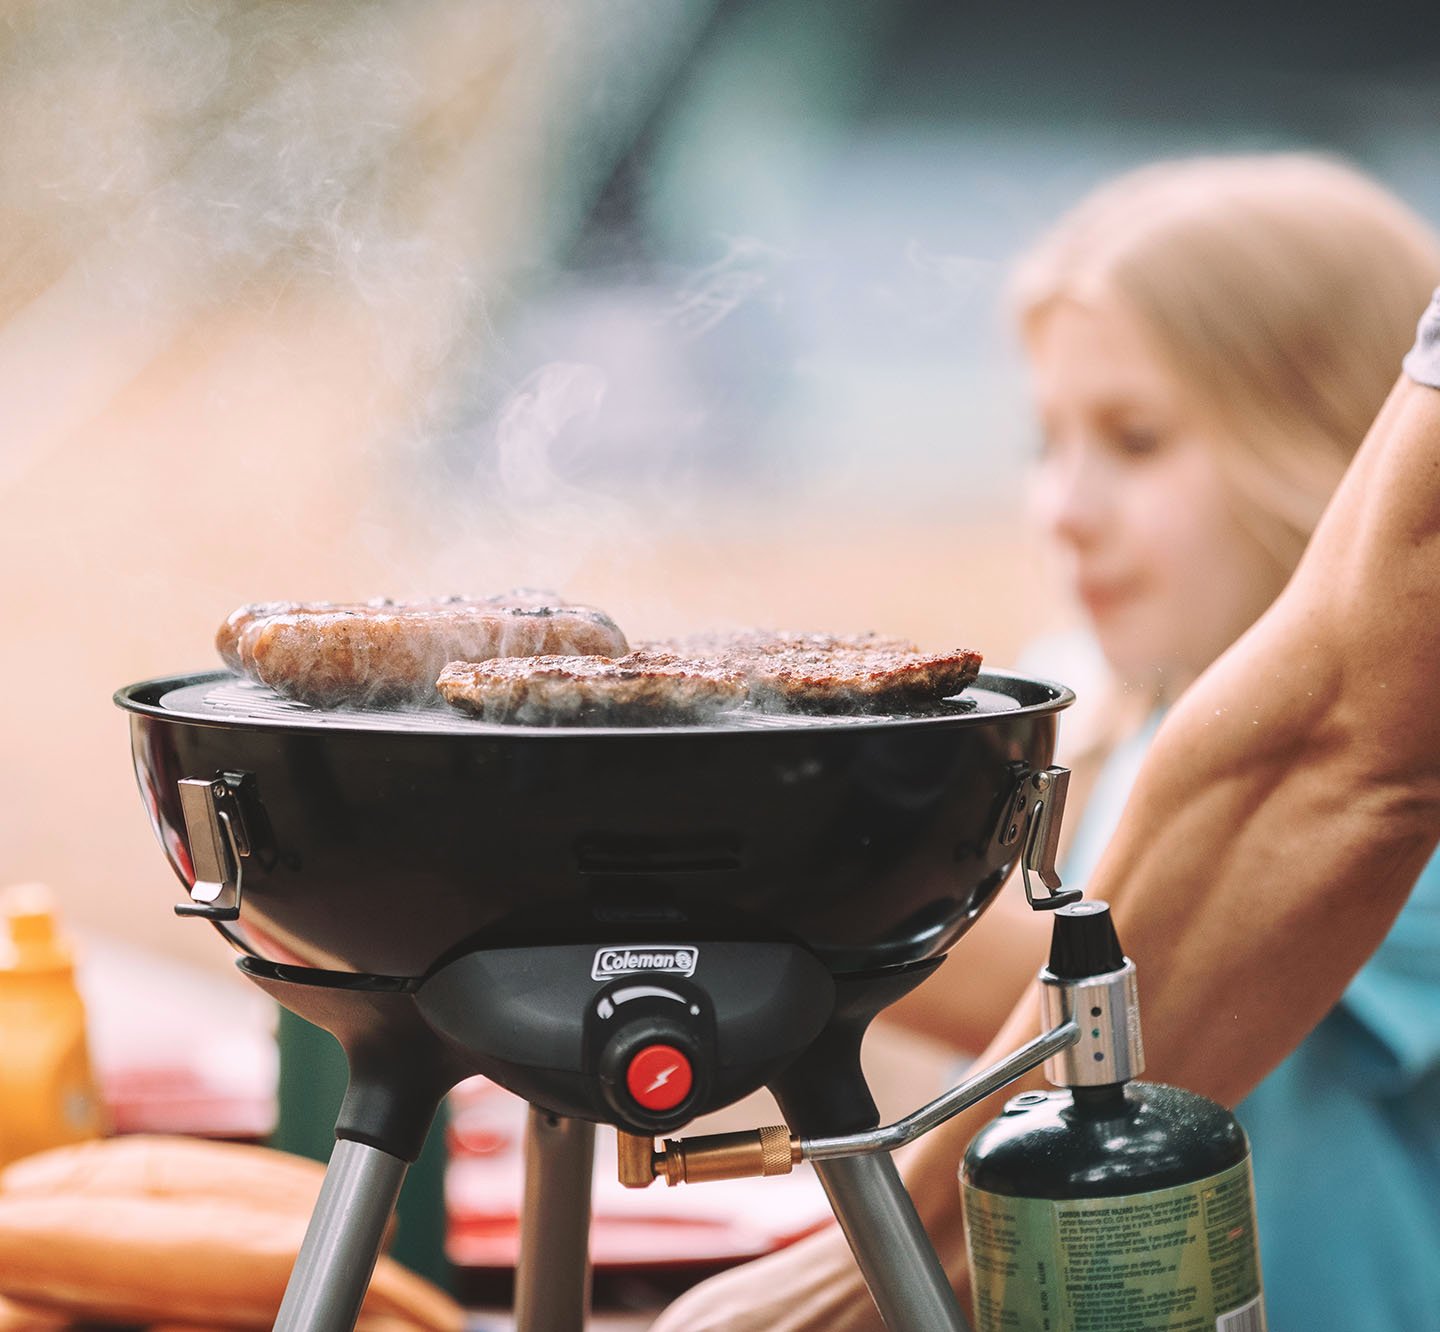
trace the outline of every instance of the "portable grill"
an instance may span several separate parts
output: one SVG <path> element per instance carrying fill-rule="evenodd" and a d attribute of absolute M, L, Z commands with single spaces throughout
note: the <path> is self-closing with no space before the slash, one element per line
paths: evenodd
<path fill-rule="evenodd" d="M 406 1166 L 418 1154 L 441 1097 L 460 1079 L 480 1072 L 531 1103 L 516 1322 L 522 1332 L 582 1327 L 588 1304 L 589 1187 L 595 1122 L 620 1130 L 622 1177 L 630 1184 L 774 1173 L 811 1159 L 889 1327 L 904 1329 L 964 1328 L 954 1296 L 887 1153 L 1074 1041 L 1072 1022 L 894 1125 L 882 1129 L 859 1064 L 860 1043 L 873 1016 L 926 978 L 1021 862 L 1032 903 L 1052 907 L 1077 895 L 1059 892 L 1053 859 L 1068 772 L 1051 764 L 1058 712 L 1074 700 L 1063 686 L 989 671 L 959 698 L 898 716 L 774 716 L 742 709 L 702 725 L 549 728 L 487 724 L 444 710 L 314 709 L 222 672 L 146 681 L 116 693 L 130 720 L 136 774 L 154 828 L 189 897 L 176 911 L 210 920 L 241 953 L 240 970 L 283 1005 L 338 1037 L 351 1067 L 331 1162 L 276 1327 L 341 1329 L 353 1326 Z M 787 1126 L 655 1146 L 655 1138 L 764 1086 L 774 1091 Z"/>

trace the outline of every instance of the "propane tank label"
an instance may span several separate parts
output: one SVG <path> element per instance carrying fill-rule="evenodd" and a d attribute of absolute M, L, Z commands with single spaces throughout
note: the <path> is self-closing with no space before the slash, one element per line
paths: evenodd
<path fill-rule="evenodd" d="M 1063 1200 L 1016 1198 L 964 1186 L 965 1220 L 975 1296 L 976 1332 L 1266 1332 L 1249 1159 L 1223 1172 L 1180 1187 L 1110 1198 Z"/>

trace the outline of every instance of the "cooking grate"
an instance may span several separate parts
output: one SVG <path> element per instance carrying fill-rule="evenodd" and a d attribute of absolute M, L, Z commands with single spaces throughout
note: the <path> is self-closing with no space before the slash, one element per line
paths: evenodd
<path fill-rule="evenodd" d="M 201 721 L 296 728 L 332 728 L 401 733 L 514 735 L 518 732 L 539 733 L 566 730 L 570 733 L 657 728 L 556 728 L 500 724 L 476 720 L 443 707 L 406 710 L 364 706 L 340 709 L 323 709 L 285 698 L 257 683 L 229 675 L 207 677 L 166 691 L 158 700 L 161 709 Z M 1021 703 L 1007 694 L 973 685 L 961 697 L 945 700 L 932 707 L 898 714 L 826 715 L 764 713 L 745 705 L 705 723 L 658 728 L 670 731 L 765 731 L 882 725 L 932 718 L 1001 713 L 1020 709 Z"/>

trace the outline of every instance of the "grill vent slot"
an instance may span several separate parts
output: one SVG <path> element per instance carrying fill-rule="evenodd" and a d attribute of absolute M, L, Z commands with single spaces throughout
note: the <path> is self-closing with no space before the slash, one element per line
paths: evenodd
<path fill-rule="evenodd" d="M 676 874 L 740 870 L 743 866 L 741 837 L 737 833 L 723 832 L 667 835 L 591 834 L 578 838 L 575 844 L 577 866 L 581 873 L 589 875 L 611 875 Z"/>

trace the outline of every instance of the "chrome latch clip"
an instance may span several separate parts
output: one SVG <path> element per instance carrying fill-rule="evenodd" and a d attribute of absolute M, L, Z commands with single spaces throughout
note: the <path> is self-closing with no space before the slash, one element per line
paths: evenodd
<path fill-rule="evenodd" d="M 1025 778 L 1022 789 L 1029 794 L 1026 824 L 1021 856 L 1022 878 L 1027 899 L 1033 910 L 1051 910 L 1080 899 L 1083 895 L 1079 889 L 1063 889 L 1056 866 L 1060 831 L 1071 773 L 1068 768 L 1053 765 L 1043 770 L 1031 773 Z M 1030 876 L 1033 870 L 1046 892 L 1038 897 Z"/>
<path fill-rule="evenodd" d="M 197 916 L 216 921 L 234 921 L 240 914 L 244 860 L 251 854 L 252 847 L 241 808 L 240 791 L 247 780 L 253 782 L 250 774 L 223 772 L 210 779 L 184 778 L 178 784 L 194 879 L 190 892 L 191 901 L 175 906 L 176 915 Z"/>

